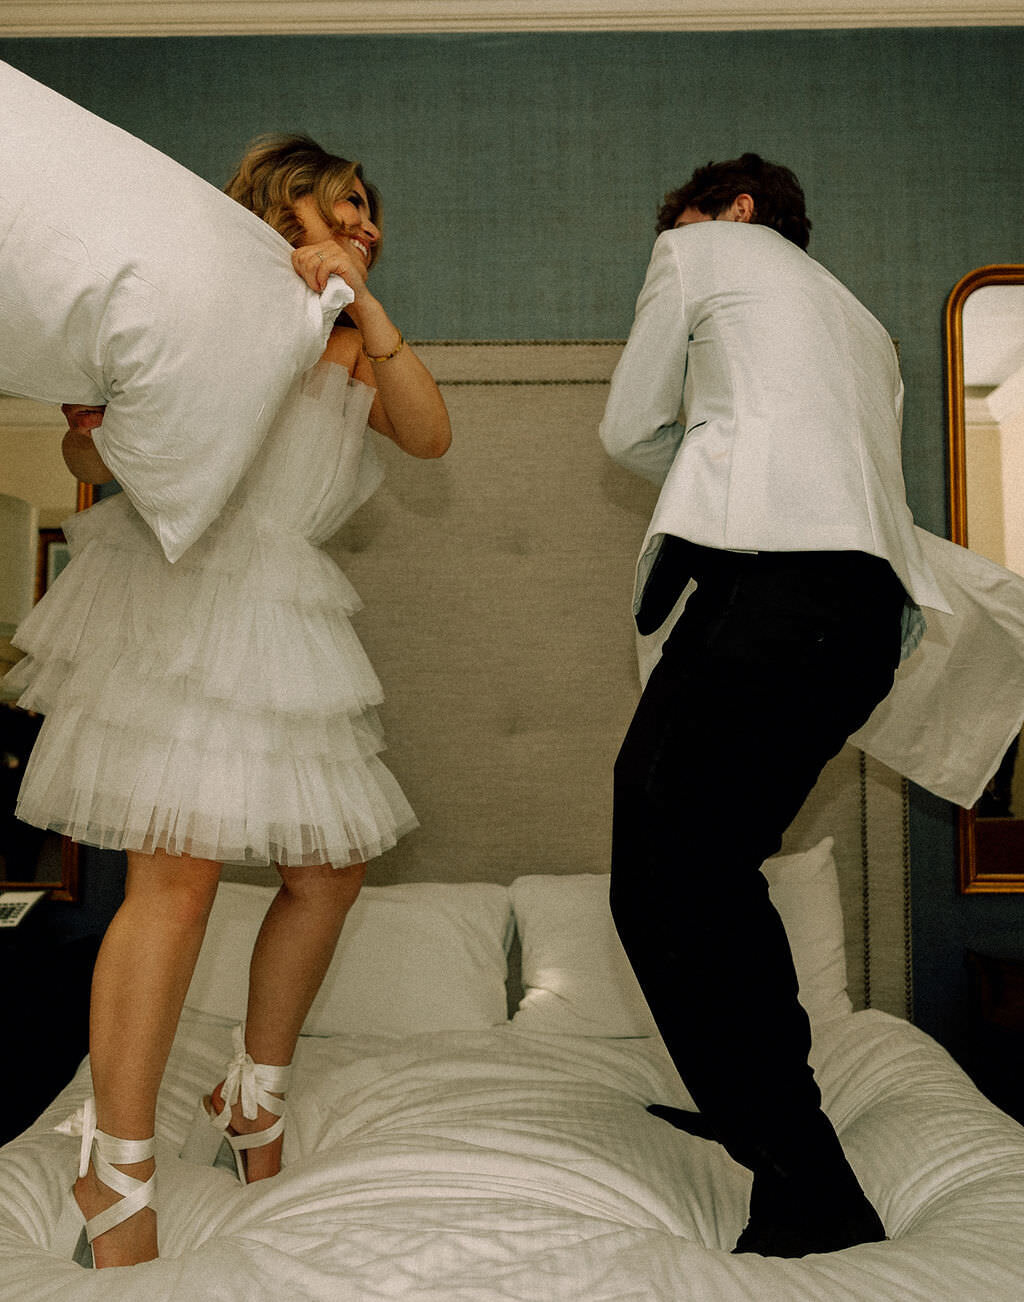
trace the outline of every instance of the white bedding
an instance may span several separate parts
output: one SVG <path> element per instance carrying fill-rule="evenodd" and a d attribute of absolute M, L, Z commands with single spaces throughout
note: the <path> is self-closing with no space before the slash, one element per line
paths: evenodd
<path fill-rule="evenodd" d="M 827 1104 L 863 1183 L 885 1222 L 892 1241 L 793 1262 L 728 1254 L 744 1220 L 749 1177 L 717 1146 L 674 1130 L 644 1111 L 647 1101 L 687 1103 L 658 1039 L 609 1039 L 529 1033 L 511 1028 L 392 1037 L 302 1037 L 296 1059 L 283 1173 L 245 1189 L 224 1171 L 188 1165 L 176 1157 L 199 1094 L 215 1082 L 229 1053 L 229 1023 L 187 1011 L 165 1077 L 158 1118 L 161 1260 L 128 1270 L 89 1272 L 50 1253 L 50 1237 L 75 1172 L 77 1141 L 51 1131 L 88 1093 L 87 1065 L 31 1129 L 0 1151 L 0 1296 L 7 1302 L 216 1299 L 220 1302 L 366 1302 L 403 1297 L 423 1302 L 739 1302 L 870 1302 L 1017 1302 L 1024 1294 L 1024 1129 L 987 1103 L 937 1044 L 903 1021 L 872 1010 L 839 1017 L 819 1029 L 814 1057 Z"/>

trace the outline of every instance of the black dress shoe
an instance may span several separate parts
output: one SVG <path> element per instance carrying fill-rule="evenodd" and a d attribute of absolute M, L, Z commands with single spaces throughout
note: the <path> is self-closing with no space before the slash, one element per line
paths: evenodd
<path fill-rule="evenodd" d="M 760 1151 L 762 1162 L 755 1171 L 750 1203 L 750 1219 L 732 1252 L 789 1258 L 837 1251 L 866 1242 L 885 1241 L 884 1225 L 861 1189 L 831 1126 L 821 1114 L 815 1119 L 817 1134 L 805 1150 L 815 1154 L 788 1167 L 770 1159 L 768 1152 Z M 701 1113 L 653 1103 L 645 1110 L 681 1130 L 703 1139 L 722 1142 L 716 1128 Z"/>
<path fill-rule="evenodd" d="M 831 1253 L 862 1243 L 884 1241 L 887 1235 L 880 1219 L 853 1176 L 840 1171 L 832 1179 L 808 1173 L 801 1178 L 770 1173 L 755 1173 L 750 1206 L 750 1219 L 732 1252 L 796 1259 L 814 1253 Z"/>
<path fill-rule="evenodd" d="M 811 1253 L 836 1253 L 857 1244 L 885 1241 L 886 1230 L 861 1187 L 828 1120 L 819 1112 L 800 1147 L 793 1143 L 786 1144 L 788 1162 L 774 1161 L 766 1150 L 759 1151 L 750 1198 L 750 1218 L 732 1253 L 756 1253 L 761 1256 L 807 1256 Z M 650 1102 L 646 1112 L 698 1138 L 722 1142 L 717 1129 L 702 1113 Z"/>

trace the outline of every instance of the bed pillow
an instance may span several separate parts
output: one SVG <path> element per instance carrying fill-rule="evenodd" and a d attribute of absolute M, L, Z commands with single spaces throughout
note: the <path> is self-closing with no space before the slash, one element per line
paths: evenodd
<path fill-rule="evenodd" d="M 218 513 L 253 457 L 294 377 L 318 361 L 338 310 L 353 297 L 345 282 L 334 276 L 322 296 L 316 296 L 292 270 L 289 244 L 259 218 L 155 149 L 0 62 L 0 99 L 4 107 L 0 149 L 0 391 L 48 402 L 108 405 L 95 442 L 105 462 L 154 531 L 171 561 L 181 555 Z"/>
<path fill-rule="evenodd" d="M 303 1027 L 304 1034 L 378 1033 L 400 1035 L 428 1031 L 485 1029 L 507 1021 L 506 954 L 511 932 L 511 907 L 506 887 L 484 883 L 414 883 L 363 889 L 347 919 L 328 973 Z M 199 960 L 185 1001 L 188 1007 L 241 1022 L 245 1015 L 249 958 L 263 918 L 276 888 L 224 882 L 219 886 Z"/>
<path fill-rule="evenodd" d="M 812 1023 L 820 1024 L 853 1011 L 848 991 L 844 925 L 837 871 L 833 854 L 834 838 L 829 836 L 807 851 L 773 857 L 761 867 L 769 882 L 770 896 L 783 921 L 792 949 L 800 987 L 800 999 Z"/>
<path fill-rule="evenodd" d="M 567 876 L 523 876 L 509 888 L 522 947 L 522 977 L 525 993 L 511 1022 L 517 1029 L 594 1036 L 624 1037 L 656 1035 L 655 1025 L 617 936 L 609 909 L 607 873 Z M 803 1004 L 812 1022 L 819 1024 L 852 1010 L 848 994 L 842 918 L 837 875 L 832 853 L 833 838 L 827 837 L 811 850 L 769 859 L 761 868 L 768 879 L 771 897 L 783 920 L 793 950 Z"/>

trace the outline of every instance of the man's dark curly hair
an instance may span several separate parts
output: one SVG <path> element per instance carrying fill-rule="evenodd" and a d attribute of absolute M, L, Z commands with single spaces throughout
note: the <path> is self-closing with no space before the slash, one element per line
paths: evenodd
<path fill-rule="evenodd" d="M 729 208 L 739 194 L 750 194 L 754 202 L 753 222 L 771 227 L 803 249 L 808 247 L 811 223 L 806 214 L 803 190 L 793 172 L 786 167 L 768 162 L 755 153 L 745 153 L 738 159 L 708 164 L 697 169 L 686 185 L 667 194 L 658 214 L 657 230 L 661 232 L 672 229 L 683 210 L 691 206 L 715 218 Z"/>

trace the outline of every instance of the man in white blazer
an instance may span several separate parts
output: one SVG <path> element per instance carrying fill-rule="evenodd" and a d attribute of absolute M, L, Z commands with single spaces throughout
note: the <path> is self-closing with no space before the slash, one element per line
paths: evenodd
<path fill-rule="evenodd" d="M 616 764 L 611 902 L 618 931 L 673 1059 L 702 1115 L 690 1128 L 712 1135 L 754 1173 L 750 1220 L 734 1250 L 793 1257 L 883 1238 L 885 1230 L 858 1183 L 826 1116 L 808 1059 L 810 1037 L 787 940 L 760 872 L 825 765 L 889 692 L 902 654 L 911 651 L 924 630 L 920 606 L 950 610 L 921 549 L 906 499 L 900 460 L 901 379 L 890 335 L 844 286 L 805 253 L 810 231 L 801 190 L 792 172 L 751 155 L 701 169 L 667 200 L 631 334 L 613 378 L 600 436 L 614 460 L 663 486 L 639 561 L 634 609 L 640 633 L 657 630 L 691 580 L 696 583 L 653 668 Z"/>

